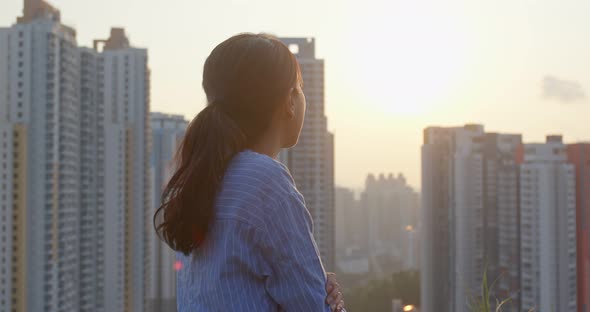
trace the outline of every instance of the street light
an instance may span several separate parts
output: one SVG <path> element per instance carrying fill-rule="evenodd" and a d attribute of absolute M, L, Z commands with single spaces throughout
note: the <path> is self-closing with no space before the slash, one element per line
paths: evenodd
<path fill-rule="evenodd" d="M 407 305 L 403 307 L 403 311 L 406 312 L 408 312 L 415 311 L 415 307 L 412 305 Z"/>

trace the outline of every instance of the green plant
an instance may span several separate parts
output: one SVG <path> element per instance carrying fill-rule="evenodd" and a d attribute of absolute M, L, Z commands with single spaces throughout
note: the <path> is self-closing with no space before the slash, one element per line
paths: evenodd
<path fill-rule="evenodd" d="M 487 270 L 485 268 L 482 282 L 481 289 L 481 293 L 480 297 L 472 298 L 470 305 L 471 312 L 492 312 L 492 298 L 490 298 L 490 291 L 496 282 L 496 280 L 490 285 L 488 285 Z M 496 304 L 495 312 L 501 312 L 504 305 L 506 305 L 512 299 L 508 298 L 501 301 L 495 298 Z"/>

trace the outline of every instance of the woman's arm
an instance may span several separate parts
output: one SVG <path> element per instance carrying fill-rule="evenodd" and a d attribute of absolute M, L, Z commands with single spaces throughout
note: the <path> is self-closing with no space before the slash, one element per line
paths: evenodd
<path fill-rule="evenodd" d="M 322 311 L 329 312 L 330 308 L 326 301 L 327 294 L 326 287 L 327 279 L 313 235 L 311 216 L 305 207 L 302 197 L 298 194 L 292 194 L 277 200 L 265 218 L 266 222 L 265 231 L 261 244 L 263 255 L 270 268 L 266 281 L 266 288 L 271 297 L 286 311 L 303 311 L 307 312 Z"/>

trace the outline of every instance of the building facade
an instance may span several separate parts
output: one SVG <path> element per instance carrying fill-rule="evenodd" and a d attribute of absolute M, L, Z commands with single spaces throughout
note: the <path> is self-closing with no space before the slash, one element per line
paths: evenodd
<path fill-rule="evenodd" d="M 336 259 L 335 263 L 336 267 L 336 272 L 340 273 L 361 274 L 365 274 L 368 279 L 369 277 L 368 247 L 369 243 L 368 236 L 368 216 L 365 210 L 360 206 L 360 200 L 356 198 L 355 192 L 351 189 L 340 187 L 335 187 L 335 220 L 336 242 Z M 362 279 L 357 281 L 362 284 Z M 351 287 L 354 285 L 347 285 Z"/>
<path fill-rule="evenodd" d="M 483 171 L 483 156 L 481 152 L 481 138 L 483 134 L 483 128 L 474 126 L 456 131 L 454 137 L 451 184 L 454 189 L 450 195 L 454 203 L 452 207 L 451 250 L 452 260 L 452 276 L 451 285 L 453 312 L 466 311 L 469 298 L 481 284 L 484 270 L 484 220 L 483 215 L 484 207 L 482 198 L 484 194 Z"/>
<path fill-rule="evenodd" d="M 496 282 L 490 291 L 492 297 L 503 300 L 510 297 L 510 302 L 505 303 L 505 307 L 508 311 L 518 309 L 520 305 L 520 239 L 519 184 L 519 165 L 517 158 L 522 145 L 522 135 L 486 133 L 483 146 L 484 162 L 484 212 L 485 236 L 484 245 L 486 258 L 484 263 L 489 283 Z M 496 306 L 494 301 L 491 306 Z"/>
<path fill-rule="evenodd" d="M 160 205 L 162 193 L 167 183 L 174 173 L 174 158 L 185 132 L 188 123 L 183 116 L 158 113 L 151 113 L 152 142 L 151 165 L 153 194 L 153 205 L 152 216 Z M 150 236 L 152 246 L 150 255 L 153 260 L 151 264 L 152 277 L 150 294 L 148 299 L 151 312 L 171 312 L 176 311 L 176 289 L 175 252 L 165 243 L 153 231 Z"/>
<path fill-rule="evenodd" d="M 375 276 L 381 276 L 395 271 L 417 269 L 417 263 L 409 263 L 408 259 L 415 258 L 415 255 L 409 254 L 413 248 L 412 228 L 416 227 L 419 201 L 419 194 L 406 183 L 405 177 L 401 174 L 396 175 L 390 174 L 386 177 L 383 173 L 377 177 L 371 174 L 366 178 L 365 190 L 361 196 L 361 206 L 368 218 L 368 252 L 371 270 Z"/>
<path fill-rule="evenodd" d="M 511 298 L 515 307 L 519 299 L 519 237 L 517 184 L 518 180 L 517 151 L 521 143 L 520 135 L 485 133 L 482 125 L 467 125 L 463 127 L 440 128 L 434 127 L 425 129 L 422 151 L 422 165 L 421 254 L 421 275 L 422 309 L 426 311 L 468 311 L 470 301 L 479 295 L 485 273 L 488 281 L 497 281 L 499 286 L 492 289 L 491 297 Z"/>
<path fill-rule="evenodd" d="M 576 211 L 577 251 L 577 297 L 578 299 L 577 303 L 579 312 L 586 312 L 590 311 L 590 143 L 580 143 L 576 144 L 571 144 L 567 146 L 568 158 L 569 162 L 575 166 L 576 188 Z"/>
<path fill-rule="evenodd" d="M 350 189 L 342 187 L 335 187 L 335 241 L 336 253 L 338 256 L 342 256 L 346 254 L 348 249 L 353 248 L 360 248 L 361 245 L 364 245 L 363 232 L 363 223 L 362 219 L 363 215 L 360 208 L 359 201 L 356 199 L 354 191 Z"/>
<path fill-rule="evenodd" d="M 150 243 L 148 237 L 153 231 L 151 227 L 151 182 L 150 167 L 151 137 L 149 119 L 149 101 L 150 77 L 146 50 L 131 47 L 123 29 L 113 28 L 107 40 L 95 40 L 93 48 L 80 48 L 81 69 L 82 143 L 83 166 L 86 183 L 81 184 L 81 191 L 86 199 L 82 207 L 80 237 L 83 242 L 80 249 L 81 259 L 80 292 L 81 311 L 145 311 L 150 278 Z"/>
<path fill-rule="evenodd" d="M 420 220 L 422 237 L 420 267 L 421 309 L 425 312 L 451 312 L 451 239 L 451 195 L 452 145 L 454 128 L 437 128 L 424 129 L 424 143 L 421 150 L 422 156 L 422 176 Z"/>
<path fill-rule="evenodd" d="M 281 153 L 280 158 L 283 163 L 288 166 L 300 192 L 304 195 L 307 207 L 311 213 L 314 225 L 314 235 L 325 267 L 329 270 L 334 270 L 335 235 L 334 198 L 334 136 L 327 129 L 327 119 L 325 114 L 324 77 L 324 60 L 315 58 L 315 38 L 280 38 L 296 56 L 300 65 L 304 83 L 304 91 L 307 102 L 307 108 L 305 114 L 305 121 L 298 144 L 294 147 Z"/>
<path fill-rule="evenodd" d="M 78 152 L 80 147 L 79 68 L 78 53 L 74 30 L 61 24 L 59 12 L 47 4 L 40 1 L 35 5 L 29 1 L 25 3 L 23 15 L 14 26 L 0 29 L 0 242 L 0 311 L 78 311 L 78 273 L 79 258 L 78 251 L 79 209 L 80 195 L 78 191 L 80 163 Z"/>
<path fill-rule="evenodd" d="M 575 166 L 568 163 L 567 151 L 560 136 L 548 136 L 546 143 L 536 144 L 525 144 L 520 172 L 521 250 L 521 294 L 522 310 L 533 309 L 541 311 L 577 311 L 576 259 L 576 207 Z"/>
<path fill-rule="evenodd" d="M 147 51 L 130 47 L 122 29 L 114 29 L 102 50 L 77 47 L 75 30 L 61 24 L 59 11 L 42 0 L 26 0 L 22 16 L 13 27 L 0 29 L 0 248 L 0 311 L 144 311 L 150 259 L 146 233 L 151 230 L 149 171 L 149 71 L 147 65 Z"/>
<path fill-rule="evenodd" d="M 107 147 L 105 154 L 105 187 L 111 188 L 106 195 L 107 199 L 121 198 L 124 224 L 123 252 L 124 307 L 125 311 L 145 311 L 150 279 L 149 235 L 153 232 L 151 209 L 152 204 L 150 180 L 150 168 L 151 134 L 149 121 L 150 99 L 150 72 L 148 66 L 147 50 L 130 47 L 122 29 L 112 29 L 110 38 L 105 41 L 103 50 L 104 64 L 105 143 Z M 105 237 L 105 242 L 110 242 L 109 237 Z M 122 187 L 115 190 L 117 183 Z M 114 254 L 115 249 L 111 246 Z"/>

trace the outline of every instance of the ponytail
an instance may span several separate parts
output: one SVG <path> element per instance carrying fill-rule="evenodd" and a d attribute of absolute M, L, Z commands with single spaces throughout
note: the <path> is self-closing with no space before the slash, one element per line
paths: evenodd
<path fill-rule="evenodd" d="M 190 123 L 176 156 L 179 166 L 165 188 L 163 193 L 161 205 L 157 210 L 153 218 L 154 226 L 159 236 L 173 249 L 182 252 L 187 255 L 201 244 L 208 232 L 214 216 L 214 202 L 225 172 L 229 163 L 235 155 L 246 148 L 246 138 L 243 132 L 231 117 L 223 111 L 218 103 L 210 103 Z M 157 225 L 159 217 L 162 221 Z"/>

